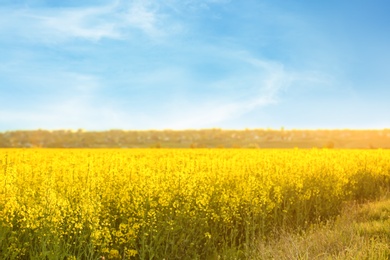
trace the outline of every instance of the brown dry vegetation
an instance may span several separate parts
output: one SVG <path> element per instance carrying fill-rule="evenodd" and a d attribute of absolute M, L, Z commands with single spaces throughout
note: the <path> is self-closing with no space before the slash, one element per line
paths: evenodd
<path fill-rule="evenodd" d="M 113 130 L 107 131 L 60 130 L 52 131 L 43 130 L 25 131 L 11 131 L 0 133 L 0 147 L 48 147 L 67 148 L 78 147 L 101 148 L 105 147 L 120 148 L 220 148 L 292 148 L 296 147 L 301 148 L 321 148 L 325 147 L 330 148 L 361 148 L 365 149 L 382 148 L 390 148 L 390 129 L 376 130 L 284 130 L 283 128 L 279 130 L 265 129 L 229 130 L 215 129 L 193 130 L 182 130 L 178 131 L 168 130 L 156 131 L 158 130 L 138 131 Z"/>
<path fill-rule="evenodd" d="M 340 216 L 333 220 L 318 225 L 314 225 L 310 228 L 297 233 L 284 230 L 278 231 L 274 238 L 267 241 L 256 241 L 253 246 L 248 256 L 249 259 L 278 259 L 282 260 L 287 259 L 355 259 L 390 259 L 390 200 L 388 196 L 378 201 L 364 204 L 351 203 L 346 205 Z"/>

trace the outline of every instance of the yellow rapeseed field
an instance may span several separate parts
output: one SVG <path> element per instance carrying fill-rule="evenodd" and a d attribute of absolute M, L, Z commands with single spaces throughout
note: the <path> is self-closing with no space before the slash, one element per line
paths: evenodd
<path fill-rule="evenodd" d="M 277 228 L 301 228 L 336 215 L 345 201 L 372 199 L 390 187 L 390 150 L 356 150 L 298 149 L 284 150 L 236 149 L 0 149 L 0 259 L 206 259 L 229 258 L 229 253 L 234 249 L 235 258 L 245 258 L 245 248 L 257 239 L 265 239 Z"/>

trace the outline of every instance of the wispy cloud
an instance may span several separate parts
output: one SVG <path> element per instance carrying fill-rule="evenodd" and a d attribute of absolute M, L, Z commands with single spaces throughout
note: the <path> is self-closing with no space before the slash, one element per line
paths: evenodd
<path fill-rule="evenodd" d="M 244 67 L 249 66 L 248 70 L 233 74 L 221 80 L 206 82 L 200 82 L 191 72 L 181 68 L 162 69 L 148 75 L 140 75 L 133 80 L 142 85 L 158 86 L 158 83 L 165 85 L 172 84 L 174 90 L 151 102 L 152 106 L 145 109 L 124 104 L 115 96 L 103 98 L 100 92 L 110 87 L 103 85 L 98 77 L 92 75 L 69 72 L 56 73 L 56 79 L 47 80 L 46 85 L 51 86 L 56 85 L 50 90 L 61 94 L 29 108 L 15 111 L 5 109 L 0 112 L 0 123 L 14 125 L 21 121 L 33 125 L 37 125 L 51 129 L 62 128 L 108 129 L 113 128 L 170 128 L 177 129 L 211 127 L 215 127 L 267 106 L 274 105 L 280 102 L 280 98 L 285 90 L 294 88 L 294 84 L 302 82 L 308 84 L 323 81 L 327 78 L 308 72 L 297 72 L 286 69 L 282 63 L 256 58 L 246 52 L 230 51 L 229 62 L 238 64 Z M 197 96 L 191 91 L 187 93 L 182 87 L 189 84 L 189 89 L 195 89 L 196 85 L 207 84 L 202 88 L 211 92 Z"/>
<path fill-rule="evenodd" d="M 11 100 L 21 102 L 16 105 L 3 106 L 0 111 L 0 127 L 15 126 L 21 125 L 24 128 L 34 129 L 36 128 L 59 129 L 66 128 L 73 129 L 77 128 L 98 129 L 105 129 L 130 125 L 125 123 L 126 116 L 117 108 L 114 105 L 104 101 L 98 94 L 102 87 L 99 80 L 96 76 L 85 74 L 70 72 L 55 72 L 56 78 L 47 78 L 43 87 L 30 86 L 31 90 L 26 93 L 21 93 L 13 96 Z M 29 78 L 30 81 L 36 84 L 37 79 Z M 38 91 L 39 95 L 31 94 Z M 37 75 L 38 78 L 43 75 Z"/>
<path fill-rule="evenodd" d="M 37 127 L 47 129 L 74 129 L 83 128 L 91 130 L 99 129 L 126 128 L 134 128 L 136 124 L 119 110 L 115 110 L 106 106 L 102 107 L 95 104 L 84 97 L 76 97 L 59 102 L 49 102 L 40 106 L 40 107 L 30 111 L 17 111 L 4 109 L 0 111 L 0 127 L 3 128 L 10 129 L 10 126 L 14 126 L 13 129 L 18 129 L 19 124 L 24 129 L 36 129 Z"/>
<path fill-rule="evenodd" d="M 36 27 L 43 29 L 44 34 L 47 38 L 52 37 L 55 39 L 66 39 L 70 37 L 83 38 L 93 40 L 99 40 L 103 38 L 110 38 L 117 39 L 121 37 L 121 34 L 116 24 L 112 22 L 105 22 L 103 16 L 107 14 L 105 8 L 86 8 L 88 9 L 74 10 L 65 10 L 54 12 L 43 12 L 39 15 L 32 15 L 27 12 L 25 15 L 33 20 L 37 21 Z M 99 21 L 100 17 L 103 21 Z"/>
<path fill-rule="evenodd" d="M 218 89 L 215 93 L 204 99 L 201 98 L 189 100 L 184 95 L 181 102 L 173 102 L 169 111 L 162 119 L 159 125 L 165 125 L 166 128 L 174 128 L 178 129 L 206 127 L 215 127 L 267 106 L 279 104 L 285 90 L 294 91 L 295 85 L 299 86 L 306 85 L 304 86 L 317 85 L 322 86 L 330 84 L 329 77 L 319 72 L 307 71 L 295 71 L 290 69 L 286 69 L 284 65 L 279 62 L 256 58 L 246 52 L 236 51 L 230 51 L 230 62 L 239 64 L 243 66 L 251 66 L 249 70 L 239 75 L 235 74 L 222 80 L 209 83 L 208 89 Z"/>
<path fill-rule="evenodd" d="M 151 3 L 147 1 L 136 1 L 132 3 L 122 15 L 122 17 L 125 23 L 141 30 L 148 35 L 154 37 L 160 36 L 163 34 L 163 30 L 160 26 L 162 22 L 160 19 L 162 19 L 157 11 L 157 7 L 153 7 Z"/>
<path fill-rule="evenodd" d="M 283 125 L 295 108 L 296 117 L 290 121 L 309 122 L 321 114 L 332 113 L 323 109 L 331 101 L 339 100 L 339 108 L 344 105 L 345 98 L 350 96 L 366 98 L 368 92 L 358 92 L 368 84 L 377 90 L 380 83 L 382 94 L 369 94 L 383 99 L 388 92 L 386 88 L 388 80 L 385 64 L 389 57 L 383 49 L 388 41 L 385 36 L 382 41 L 372 38 L 377 42 L 384 42 L 377 52 L 358 51 L 356 41 L 347 41 L 348 33 L 339 41 L 338 37 L 333 36 L 334 28 L 324 26 L 329 17 L 315 8 L 326 4 L 310 4 L 305 14 L 301 13 L 307 6 L 294 3 L 281 6 L 266 1 L 249 1 L 244 3 L 226 0 L 167 0 L 163 1 L 143 0 L 105 0 L 95 2 L 54 5 L 42 0 L 39 5 L 21 6 L 4 5 L 0 9 L 0 47 L 4 49 L 0 57 L 0 128 L 6 129 L 16 125 L 26 128 L 24 122 L 32 126 L 55 128 L 86 128 L 95 129 L 120 128 L 189 128 L 239 126 L 251 121 L 263 122 L 262 115 L 278 119 L 268 122 Z M 312 111 L 310 117 L 302 118 L 302 111 Z M 360 103 L 351 101 L 354 112 Z M 345 117 L 339 115 L 339 120 L 343 121 Z M 380 52 L 384 55 L 371 55 Z M 347 55 L 349 49 L 355 50 Z"/>
<path fill-rule="evenodd" d="M 98 6 L 87 6 L 60 8 L 56 7 L 25 7 L 21 9 L 2 10 L 1 14 L 0 23 L 3 25 L 1 31 L 31 40 L 53 43 L 62 42 L 69 39 L 77 38 L 95 41 L 106 38 L 111 39 L 123 39 L 131 36 L 133 30 L 137 30 L 141 32 L 146 36 L 156 38 L 164 35 L 169 26 L 164 21 L 164 17 L 158 13 L 158 8 L 149 1 L 114 1 L 109 4 Z"/>

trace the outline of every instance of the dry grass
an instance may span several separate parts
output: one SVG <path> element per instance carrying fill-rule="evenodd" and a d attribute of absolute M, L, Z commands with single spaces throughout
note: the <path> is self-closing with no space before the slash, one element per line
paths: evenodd
<path fill-rule="evenodd" d="M 277 237 L 267 242 L 263 241 L 254 246 L 248 258 L 251 259 L 350 259 L 390 259 L 390 199 L 386 198 L 376 202 L 368 203 L 363 205 L 351 204 L 345 207 L 341 215 L 334 220 L 325 224 L 315 225 L 304 232 L 297 233 L 293 232 L 279 231 Z"/>

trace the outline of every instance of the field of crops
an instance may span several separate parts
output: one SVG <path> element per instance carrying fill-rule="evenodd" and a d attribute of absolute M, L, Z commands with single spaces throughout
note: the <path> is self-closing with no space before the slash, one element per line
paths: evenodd
<path fill-rule="evenodd" d="M 0 154 L 0 259 L 196 259 L 245 258 L 245 250 L 257 239 L 266 239 L 276 228 L 288 229 L 301 228 L 336 215 L 345 201 L 375 198 L 390 187 L 390 150 L 352 150 L 302 149 L 278 150 L 243 149 L 14 149 L 1 149 Z"/>

